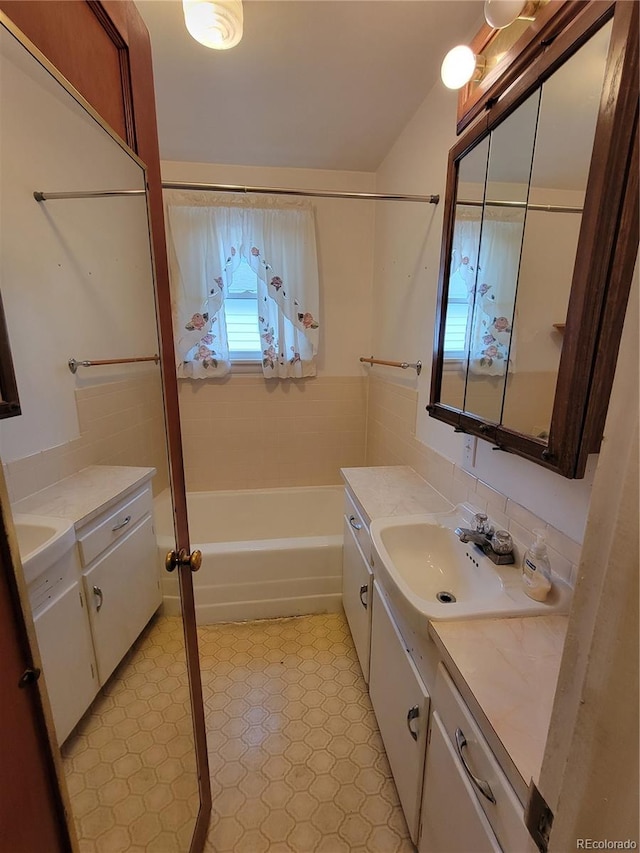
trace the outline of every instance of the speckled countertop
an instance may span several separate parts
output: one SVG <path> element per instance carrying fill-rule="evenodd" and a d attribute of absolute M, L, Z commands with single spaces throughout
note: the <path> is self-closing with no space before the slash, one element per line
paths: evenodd
<path fill-rule="evenodd" d="M 341 468 L 343 478 L 355 496 L 369 521 L 377 518 L 440 512 L 446 512 L 452 505 L 409 466 L 379 466 L 381 467 Z"/>
<path fill-rule="evenodd" d="M 66 478 L 47 488 L 15 503 L 12 507 L 13 512 L 69 519 L 77 528 L 91 520 L 123 495 L 132 491 L 156 473 L 156 468 L 120 466 L 97 466 L 90 466 L 71 476 Z"/>
<path fill-rule="evenodd" d="M 568 620 L 566 615 L 541 616 L 432 622 L 428 629 L 444 663 L 520 797 L 525 797 L 530 778 L 538 783 L 553 703 Z M 447 511 L 451 505 L 410 467 L 405 466 L 342 469 L 343 477 L 370 520 L 378 517 Z"/>

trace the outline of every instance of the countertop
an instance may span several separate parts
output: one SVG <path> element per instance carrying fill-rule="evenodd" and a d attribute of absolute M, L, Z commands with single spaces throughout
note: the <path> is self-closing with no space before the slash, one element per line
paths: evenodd
<path fill-rule="evenodd" d="M 537 616 L 430 622 L 429 632 L 445 665 L 521 799 L 525 798 L 530 779 L 538 782 L 547 736 L 568 620 L 566 615 Z M 354 494 L 369 520 L 380 517 L 446 511 L 452 506 L 409 466 L 342 469 L 343 478 Z"/>
<path fill-rule="evenodd" d="M 381 467 L 341 468 L 343 479 L 352 491 L 369 521 L 378 518 L 440 512 L 445 512 L 451 509 L 451 504 L 409 466 L 379 466 Z"/>
<path fill-rule="evenodd" d="M 111 504 L 115 502 L 123 495 L 134 490 L 157 473 L 155 468 L 122 466 L 105 466 L 96 465 L 90 466 L 71 476 L 64 479 L 45 489 L 19 501 L 12 505 L 13 512 L 69 519 L 77 528 L 90 521 Z"/>
<path fill-rule="evenodd" d="M 477 721 L 484 732 L 487 723 L 508 754 L 526 787 L 532 778 L 538 785 L 568 621 L 568 615 L 544 615 L 519 618 L 501 618 L 429 623 L 429 631 L 453 680 L 463 693 L 465 684 L 472 698 L 464 697 L 469 704 L 477 705 L 472 711 L 477 718 L 478 709 L 484 718 Z"/>

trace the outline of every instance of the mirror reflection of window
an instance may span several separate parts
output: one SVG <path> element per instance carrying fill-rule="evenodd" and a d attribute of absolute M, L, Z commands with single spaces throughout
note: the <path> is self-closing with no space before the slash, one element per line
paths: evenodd
<path fill-rule="evenodd" d="M 460 161 L 458 177 L 458 197 L 469 203 L 456 205 L 453 241 L 451 251 L 451 264 L 449 276 L 445 325 L 444 364 L 441 393 L 441 400 L 443 404 L 459 409 L 463 409 L 471 312 L 478 260 L 483 202 L 489 152 L 489 141 L 487 137 Z"/>
<path fill-rule="evenodd" d="M 495 423 L 500 422 L 506 378 L 515 358 L 511 338 L 522 243 L 540 97 L 539 89 L 490 134 L 490 150 L 483 210 L 476 281 L 473 293 L 469 337 L 469 353 L 464 403 L 464 411 Z"/>
<path fill-rule="evenodd" d="M 565 322 L 590 164 L 612 26 L 611 21 L 599 31 L 543 85 L 516 307 L 513 329 L 513 349 L 518 353 L 509 375 L 501 423 L 511 429 L 544 439 L 548 437 L 563 339 L 562 332 L 554 326 Z M 536 205 L 552 206 L 552 210 L 536 209 Z"/>

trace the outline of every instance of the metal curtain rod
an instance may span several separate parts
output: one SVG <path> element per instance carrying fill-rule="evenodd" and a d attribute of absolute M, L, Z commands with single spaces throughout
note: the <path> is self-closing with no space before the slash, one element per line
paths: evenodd
<path fill-rule="evenodd" d="M 278 187 L 265 187 L 219 184 L 177 182 L 167 181 L 162 183 L 163 189 L 176 189 L 200 191 L 216 191 L 221 192 L 266 194 L 311 197 L 377 200 L 405 201 L 437 204 L 440 199 L 439 195 L 423 195 L 389 194 L 334 191 L 324 191 L 293 189 Z"/>
<path fill-rule="evenodd" d="M 519 208 L 538 211 L 566 213 L 582 213 L 584 208 L 565 206 L 535 204 L 529 204 L 525 202 L 515 201 L 488 201 L 466 200 L 457 200 L 455 204 L 460 205 L 480 207 L 486 206 L 490 207 Z"/>
<path fill-rule="evenodd" d="M 134 189 L 132 190 L 115 190 L 93 191 L 66 192 L 54 193 L 47 193 L 40 191 L 34 191 L 33 196 L 37 202 L 60 199 L 98 198 L 103 197 L 130 196 L 138 196 L 147 194 L 145 189 Z"/>
<path fill-rule="evenodd" d="M 87 367 L 107 365 L 146 362 L 154 361 L 155 365 L 159 363 L 159 356 L 156 354 L 148 357 L 137 357 L 120 359 L 100 360 L 83 360 L 79 361 L 73 358 L 69 358 L 68 366 L 71 373 L 76 374 L 78 367 Z"/>
<path fill-rule="evenodd" d="M 403 369 L 412 368 L 416 370 L 418 376 L 420 375 L 422 368 L 422 363 L 420 360 L 415 363 L 382 360 L 376 359 L 373 356 L 369 358 L 360 357 L 359 361 L 365 363 L 397 367 Z"/>

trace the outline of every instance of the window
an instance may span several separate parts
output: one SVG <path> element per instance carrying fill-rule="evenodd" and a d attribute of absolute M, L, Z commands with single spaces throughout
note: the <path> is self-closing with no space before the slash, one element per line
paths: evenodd
<path fill-rule="evenodd" d="M 466 285 L 461 276 L 453 274 L 450 279 L 447 307 L 444 346 L 444 358 L 450 360 L 464 360 L 467 354 L 468 340 L 469 299 Z"/>
<path fill-rule="evenodd" d="M 468 311 L 469 307 L 466 299 L 452 299 L 448 300 L 444 347 L 444 357 L 447 359 L 462 359 L 466 358 L 467 345 L 467 327 Z"/>
<path fill-rule="evenodd" d="M 262 358 L 262 350 L 259 331 L 257 300 L 257 275 L 250 267 L 247 261 L 243 258 L 233 275 L 224 304 L 224 308 L 229 349 L 229 358 L 233 361 L 239 361 L 258 360 Z"/>

